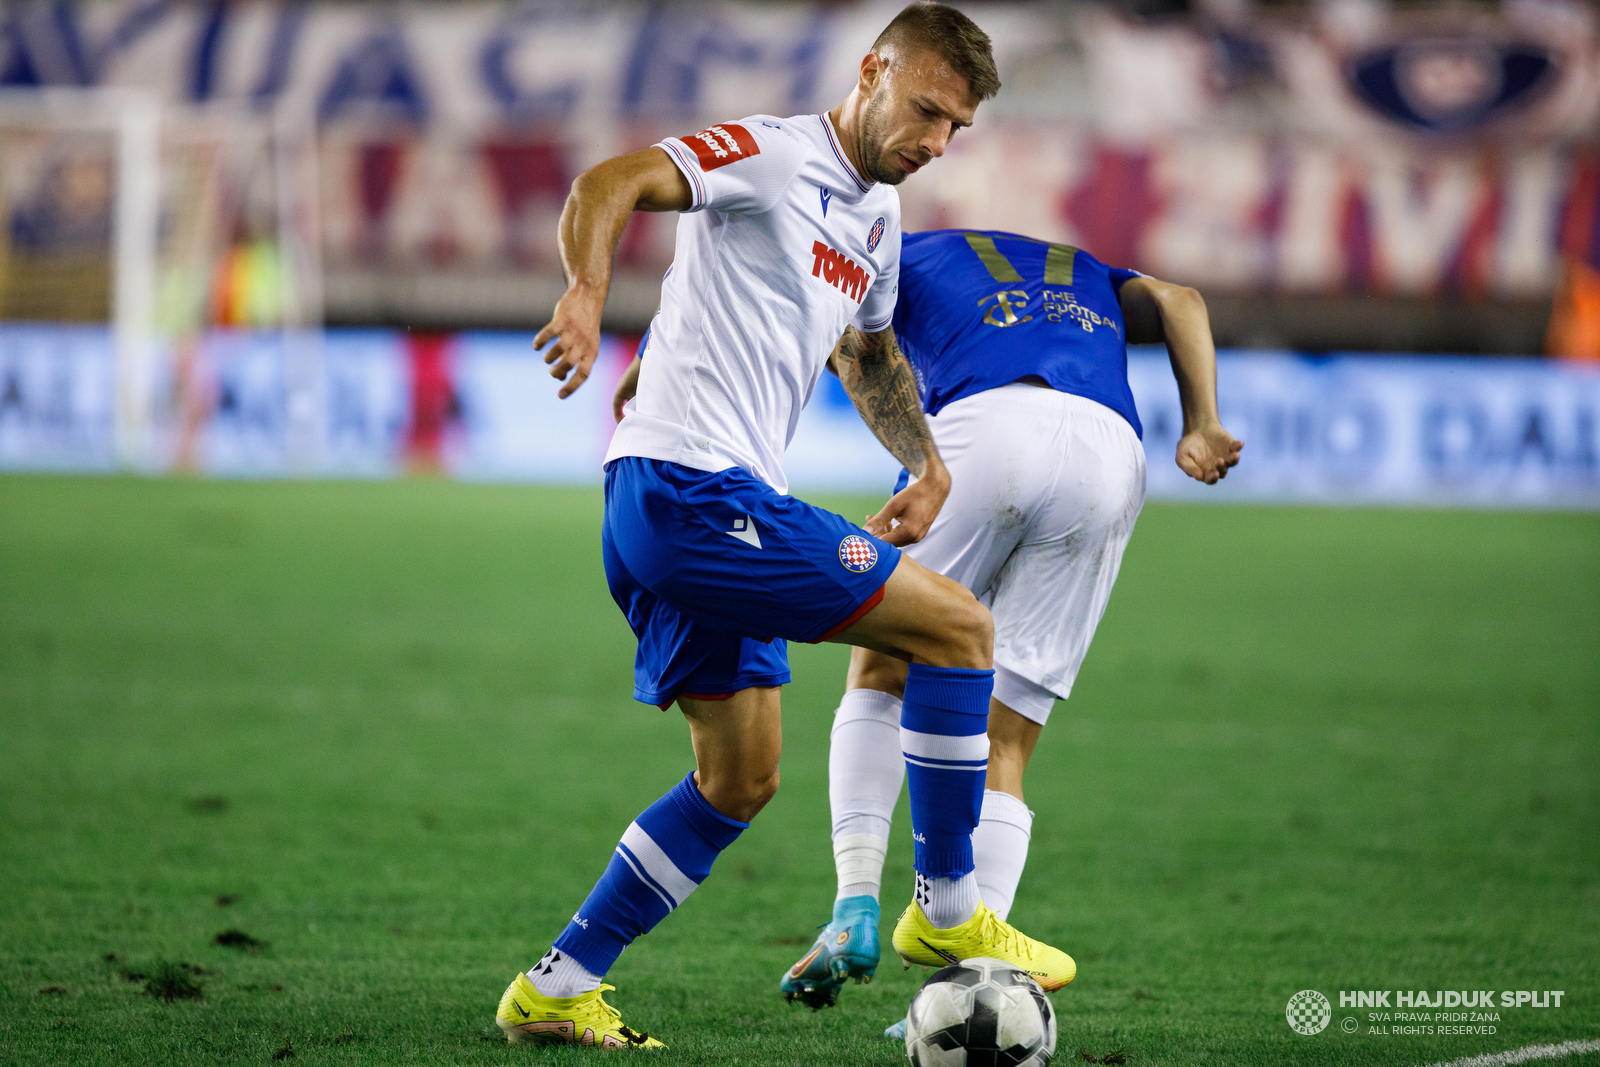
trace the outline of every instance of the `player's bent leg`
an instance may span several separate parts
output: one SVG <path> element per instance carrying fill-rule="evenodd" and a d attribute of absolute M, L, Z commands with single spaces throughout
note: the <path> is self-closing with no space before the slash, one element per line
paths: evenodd
<path fill-rule="evenodd" d="M 879 961 L 879 891 L 893 813 L 903 786 L 905 771 L 900 742 L 901 698 L 907 666 L 898 660 L 857 647 L 852 649 L 851 672 L 830 733 L 829 786 L 833 849 L 838 887 L 831 917 L 808 950 L 780 979 L 780 991 L 788 1003 L 798 1000 L 816 1010 L 835 1004 L 846 982 L 870 983 Z"/>
<path fill-rule="evenodd" d="M 987 721 L 993 677 L 991 662 L 992 620 L 966 588 L 905 558 L 886 586 L 882 603 L 843 634 L 844 639 L 893 655 L 909 656 L 902 707 L 901 738 L 911 796 L 916 894 L 895 928 L 894 945 L 904 961 L 939 965 L 974 955 L 996 955 L 1026 963 L 1045 948 L 999 922 L 982 903 L 974 870 L 972 832 L 979 820 L 988 754 Z M 1058 966 L 1028 967 L 1054 988 L 1064 983 Z"/>
<path fill-rule="evenodd" d="M 1024 799 L 1022 786 L 1024 772 L 1043 729 L 1042 722 L 1013 710 L 997 696 L 991 699 L 988 726 L 990 755 L 986 779 L 986 789 L 1007 794 L 1020 801 Z"/>
<path fill-rule="evenodd" d="M 1022 794 L 1023 774 L 1042 729 L 1042 724 L 1015 711 L 998 697 L 991 699 L 989 723 L 990 759 L 979 825 L 972 836 L 980 892 L 984 901 L 1002 921 L 1008 918 L 1026 862 L 1030 843 L 1033 812 L 1027 807 Z M 1007 687 L 1009 699 L 1018 699 Z"/>
<path fill-rule="evenodd" d="M 993 957 L 1028 972 L 1048 993 L 1062 988 L 1078 975 L 1078 963 L 1067 953 L 1019 931 L 989 905 L 990 891 L 984 891 L 970 918 L 954 928 L 947 928 L 928 913 L 931 909 L 921 892 L 894 927 L 894 948 L 907 966 L 917 963 L 927 966 L 942 966 L 975 957 Z M 979 817 L 985 809 L 1018 822 L 1017 809 L 1028 812 L 1020 799 L 994 789 L 982 801 Z M 978 847 L 985 844 L 980 816 L 970 836 L 974 867 L 1005 867 L 1007 857 L 981 856 Z M 1002 717 L 1002 734 L 1009 725 L 1015 730 L 1005 738 L 1025 745 L 1030 754 L 1029 730 Z M 1010 911 L 1010 899 L 1000 899 L 1004 894 L 995 892 L 995 901 Z M 1017 889 L 1013 880 L 994 888 L 1009 888 L 1012 897 Z M 910 674 L 917 670 L 915 663 L 907 676 L 907 700 L 910 695 Z M 1016 877 L 1021 877 L 1021 864 L 1017 864 Z M 912 755 L 907 752 L 907 763 L 912 766 Z M 1030 829 L 1032 815 L 1025 816 Z"/>
<path fill-rule="evenodd" d="M 515 978 L 502 997 L 496 1020 L 510 1041 L 556 1042 L 607 1047 L 660 1047 L 660 1043 L 622 1024 L 619 1013 L 601 998 L 603 977 L 623 950 L 682 904 L 707 876 L 716 857 L 733 842 L 775 792 L 781 743 L 779 689 L 755 686 L 720 700 L 679 696 L 678 701 L 689 721 L 698 767 L 638 817 L 624 833 L 603 876 L 547 954 L 530 971 Z"/>
<path fill-rule="evenodd" d="M 722 815 L 747 824 L 774 796 L 779 786 L 779 760 L 782 748 L 780 687 L 750 687 L 720 700 L 679 695 L 677 703 L 688 721 L 697 764 L 696 781 L 700 794 Z"/>
<path fill-rule="evenodd" d="M 963 585 L 903 556 L 883 588 L 883 598 L 874 608 L 846 629 L 825 640 L 854 645 L 900 659 L 941 667 L 989 670 L 993 662 L 993 622 L 988 612 Z"/>
<path fill-rule="evenodd" d="M 1022 776 L 1042 729 L 1042 724 L 1015 712 L 998 698 L 991 698 L 989 723 L 990 759 L 980 821 L 973 833 L 973 850 L 981 898 L 999 920 L 1007 920 L 1026 861 L 1030 841 L 1033 813 L 1023 801 L 1021 791 Z M 905 1041 L 907 1022 L 903 1017 L 884 1030 L 883 1037 L 898 1042 Z"/>

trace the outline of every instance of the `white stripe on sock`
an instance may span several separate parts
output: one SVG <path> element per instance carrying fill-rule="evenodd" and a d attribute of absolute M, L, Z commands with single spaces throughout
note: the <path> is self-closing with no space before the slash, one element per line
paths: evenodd
<path fill-rule="evenodd" d="M 901 727 L 901 749 L 906 756 L 935 761 L 986 761 L 989 753 L 989 740 L 986 732 L 964 736 L 941 735 L 919 732 Z"/>
<path fill-rule="evenodd" d="M 622 836 L 621 842 L 637 859 L 647 873 L 673 898 L 676 905 L 680 905 L 696 889 L 698 884 L 685 875 L 637 823 L 632 822 Z"/>
<path fill-rule="evenodd" d="M 614 853 L 625 862 L 644 885 L 657 895 L 668 906 L 669 911 L 675 908 L 676 904 L 641 868 L 628 851 L 619 846 Z"/>

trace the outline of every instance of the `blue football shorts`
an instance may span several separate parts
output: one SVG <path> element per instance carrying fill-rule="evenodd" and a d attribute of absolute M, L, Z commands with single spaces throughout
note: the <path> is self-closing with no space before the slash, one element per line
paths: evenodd
<path fill-rule="evenodd" d="M 899 550 L 835 514 L 777 492 L 739 467 L 711 473 L 670 462 L 625 456 L 606 464 L 603 558 L 610 591 L 638 637 L 634 696 L 642 702 L 668 707 L 680 695 L 716 700 L 753 686 L 783 685 L 789 681 L 786 640 L 818 643 L 851 626 L 881 600 L 884 586 L 901 558 Z"/>

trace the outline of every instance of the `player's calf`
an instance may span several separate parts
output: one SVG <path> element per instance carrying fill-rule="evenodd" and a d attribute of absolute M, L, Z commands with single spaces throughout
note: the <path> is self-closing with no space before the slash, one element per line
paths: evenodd
<path fill-rule="evenodd" d="M 965 587 L 904 557 L 886 586 L 882 603 L 842 635 L 842 639 L 891 655 L 913 657 L 905 677 L 901 713 L 901 742 L 910 788 L 918 904 L 937 927 L 958 927 L 972 917 L 980 904 L 972 852 L 972 831 L 978 825 L 988 754 L 987 724 L 993 684 L 992 658 L 993 624 L 988 612 Z"/>

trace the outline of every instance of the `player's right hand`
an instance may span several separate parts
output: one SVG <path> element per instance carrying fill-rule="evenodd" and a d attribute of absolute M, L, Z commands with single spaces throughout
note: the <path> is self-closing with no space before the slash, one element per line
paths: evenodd
<path fill-rule="evenodd" d="M 1177 446 L 1175 460 L 1180 469 L 1196 480 L 1212 486 L 1227 476 L 1228 470 L 1238 464 L 1243 444 L 1218 424 L 1190 431 L 1182 437 Z"/>
<path fill-rule="evenodd" d="M 922 476 L 894 495 L 876 515 L 868 516 L 861 527 L 867 532 L 898 548 L 918 542 L 925 536 L 950 492 L 950 475 L 940 459 L 935 455 L 930 460 Z"/>
<path fill-rule="evenodd" d="M 568 289 L 556 306 L 550 322 L 536 335 L 533 344 L 536 351 L 550 345 L 543 353 L 544 362 L 551 367 L 551 376 L 565 383 L 557 395 L 563 400 L 577 390 L 588 377 L 599 351 L 601 313 L 604 301 L 604 293 L 597 297 L 585 289 L 574 287 Z"/>

